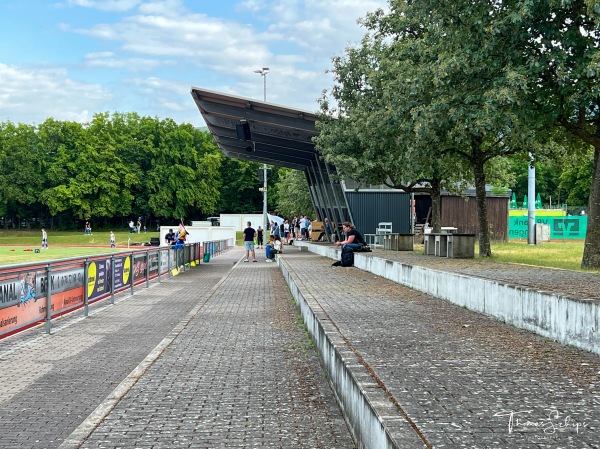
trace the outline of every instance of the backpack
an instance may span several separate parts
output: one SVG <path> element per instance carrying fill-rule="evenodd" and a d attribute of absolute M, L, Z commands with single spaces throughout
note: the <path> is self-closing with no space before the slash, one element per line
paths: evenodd
<path fill-rule="evenodd" d="M 352 249 L 346 246 L 345 245 L 342 249 L 341 256 L 341 266 L 346 267 L 348 267 L 353 266 L 354 262 L 354 253 Z"/>

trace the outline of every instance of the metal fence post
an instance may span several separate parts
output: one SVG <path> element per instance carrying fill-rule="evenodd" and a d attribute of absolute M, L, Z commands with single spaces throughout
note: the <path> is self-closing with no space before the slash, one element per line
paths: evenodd
<path fill-rule="evenodd" d="M 157 275 L 158 281 L 160 284 L 161 280 L 161 249 L 159 249 L 161 248 L 157 249 L 157 268 L 158 266 Z"/>
<path fill-rule="evenodd" d="M 115 258 L 114 253 L 111 257 L 111 286 L 110 284 L 111 292 L 111 304 L 115 304 Z"/>
<path fill-rule="evenodd" d="M 168 275 L 168 279 L 171 278 L 171 247 L 169 246 L 167 250 L 167 265 L 168 271 L 167 269 Z"/>
<path fill-rule="evenodd" d="M 149 271 L 150 266 L 148 265 L 150 264 L 149 249 L 148 251 L 147 249 L 145 257 L 146 265 L 145 271 L 146 269 L 146 288 L 149 288 Z"/>
<path fill-rule="evenodd" d="M 88 299 L 89 295 L 88 293 L 89 281 L 88 276 L 89 278 L 89 262 L 87 258 L 86 258 L 84 262 L 84 312 L 84 316 L 88 317 Z"/>
<path fill-rule="evenodd" d="M 46 278 L 47 282 L 46 283 L 47 288 L 46 289 L 46 309 L 45 330 L 48 335 L 51 333 L 51 299 L 52 294 L 51 281 L 51 262 L 46 267 Z"/>
<path fill-rule="evenodd" d="M 134 277 L 135 273 L 134 264 L 134 254 L 133 251 L 130 255 L 131 259 L 130 281 L 130 293 L 133 297 L 134 293 Z"/>

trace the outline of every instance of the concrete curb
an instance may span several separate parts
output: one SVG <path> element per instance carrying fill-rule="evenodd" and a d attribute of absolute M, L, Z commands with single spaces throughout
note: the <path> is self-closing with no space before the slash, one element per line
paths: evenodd
<path fill-rule="evenodd" d="M 329 377 L 329 382 L 343 413 L 345 419 L 358 448 L 393 449 L 406 447 L 417 448 L 430 448 L 417 428 L 366 362 L 343 335 L 320 305 L 317 300 L 297 283 L 283 257 L 276 259 L 285 280 L 300 310 L 304 322 L 317 349 L 323 366 Z"/>

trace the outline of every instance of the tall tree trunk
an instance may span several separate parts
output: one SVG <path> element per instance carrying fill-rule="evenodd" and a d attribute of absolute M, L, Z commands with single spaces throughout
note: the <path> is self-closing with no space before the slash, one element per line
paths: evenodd
<path fill-rule="evenodd" d="M 479 233 L 479 253 L 480 257 L 492 257 L 490 235 L 487 210 L 486 183 L 484 168 L 484 162 L 483 155 L 480 148 L 480 142 L 474 142 L 472 151 L 473 158 L 472 163 L 474 174 L 476 193 L 476 198 Z"/>
<path fill-rule="evenodd" d="M 594 169 L 588 207 L 588 217 L 587 230 L 581 267 L 585 269 L 600 269 L 600 144 L 595 145 Z"/>
<path fill-rule="evenodd" d="M 432 231 L 435 233 L 440 233 L 441 231 L 441 181 L 438 179 L 431 180 L 432 218 Z"/>

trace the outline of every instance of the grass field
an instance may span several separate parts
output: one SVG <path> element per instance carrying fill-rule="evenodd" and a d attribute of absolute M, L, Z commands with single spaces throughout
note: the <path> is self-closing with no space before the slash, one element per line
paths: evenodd
<path fill-rule="evenodd" d="M 580 268 L 584 247 L 584 242 L 571 242 L 560 241 L 556 242 L 547 242 L 540 245 L 529 245 L 525 242 L 512 242 L 501 244 L 492 244 L 492 250 L 493 257 L 490 260 L 548 267 L 580 271 L 584 271 Z M 478 248 L 475 249 L 477 254 Z"/>
<path fill-rule="evenodd" d="M 81 232 L 70 232 L 48 231 L 48 239 L 49 249 L 35 253 L 35 249 L 41 248 L 41 231 L 22 231 L 0 230 L 0 265 L 8 265 L 59 259 L 81 256 L 127 251 L 128 245 L 139 250 L 140 246 L 133 246 L 134 243 L 149 242 L 151 237 L 159 237 L 159 232 L 154 232 L 135 234 L 131 234 L 127 231 L 115 232 L 115 240 L 117 248 L 110 248 L 110 231 L 104 232 L 95 232 L 91 235 L 85 235 Z"/>

